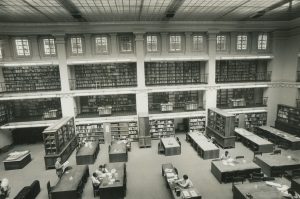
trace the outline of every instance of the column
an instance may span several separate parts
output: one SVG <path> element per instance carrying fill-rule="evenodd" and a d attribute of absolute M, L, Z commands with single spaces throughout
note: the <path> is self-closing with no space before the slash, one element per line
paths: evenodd
<path fill-rule="evenodd" d="M 140 115 L 148 115 L 148 95 L 146 90 L 145 89 L 145 72 L 144 59 L 145 55 L 144 48 L 144 33 L 134 33 L 135 35 L 136 52 L 137 66 L 137 82 L 139 90 L 137 94 L 136 93 L 136 98 L 137 114 Z"/>
<path fill-rule="evenodd" d="M 116 57 L 118 54 L 119 48 L 117 40 L 117 34 L 115 33 L 111 33 L 110 36 L 111 46 L 110 44 L 111 48 L 111 53 L 112 57 Z"/>
<path fill-rule="evenodd" d="M 163 55 L 167 55 L 169 51 L 168 44 L 168 33 L 163 32 L 159 34 L 161 34 L 161 54 Z"/>
<path fill-rule="evenodd" d="M 64 94 L 63 94 L 60 99 L 61 101 L 62 112 L 62 116 L 64 117 L 71 116 L 69 117 L 74 117 L 76 116 L 75 112 L 76 114 L 75 108 L 76 108 L 75 104 L 75 100 L 72 95 Z"/>
<path fill-rule="evenodd" d="M 91 34 L 84 34 L 85 50 L 85 56 L 86 58 L 90 58 L 92 57 L 92 53 L 91 46 L 92 48 L 91 41 Z"/>
<path fill-rule="evenodd" d="M 191 43 L 192 45 L 191 38 L 191 33 L 189 32 L 185 32 L 185 54 L 188 55 L 191 53 L 191 46 L 192 48 Z"/>
<path fill-rule="evenodd" d="M 10 40 L 8 36 L 1 36 L 0 41 L 0 47 L 2 48 L 2 52 L 3 60 L 6 61 L 11 61 L 12 59 L 12 49 L 10 44 Z"/>
<path fill-rule="evenodd" d="M 39 52 L 39 47 L 38 43 L 37 36 L 30 36 L 28 37 L 30 41 L 31 46 L 30 44 L 31 50 L 32 60 L 40 60 L 41 58 Z"/>

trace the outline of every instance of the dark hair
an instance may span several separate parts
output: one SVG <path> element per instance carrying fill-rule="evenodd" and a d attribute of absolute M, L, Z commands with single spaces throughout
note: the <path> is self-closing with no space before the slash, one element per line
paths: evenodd
<path fill-rule="evenodd" d="M 287 192 L 293 196 L 295 196 L 295 191 L 291 188 L 290 188 L 286 191 L 289 191 Z"/>
<path fill-rule="evenodd" d="M 93 174 L 94 177 L 97 177 L 97 175 L 95 171 Z"/>
<path fill-rule="evenodd" d="M 99 168 L 103 168 L 103 165 L 100 165 Z"/>
<path fill-rule="evenodd" d="M 230 152 L 226 151 L 225 150 L 225 154 Z"/>
<path fill-rule="evenodd" d="M 186 180 L 188 179 L 188 175 L 184 174 L 186 175 L 183 175 L 183 179 Z"/>

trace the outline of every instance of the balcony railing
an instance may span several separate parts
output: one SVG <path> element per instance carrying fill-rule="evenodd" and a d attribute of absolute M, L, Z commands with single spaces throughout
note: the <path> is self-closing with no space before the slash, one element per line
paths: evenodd
<path fill-rule="evenodd" d="M 91 107 L 87 107 L 75 108 L 75 112 L 76 118 L 85 118 L 104 117 L 115 116 L 119 116 L 136 115 L 136 106 L 135 104 L 131 104 L 129 105 L 119 105 L 107 106 Z"/>
<path fill-rule="evenodd" d="M 58 119 L 62 117 L 62 114 L 60 109 L 55 109 L 39 110 L 34 110 L 32 109 L 28 110 L 22 110 L 28 113 L 24 114 L 24 113 L 20 115 L 13 114 L 8 118 L 7 118 L 6 122 L 23 122 L 48 120 L 54 120 Z"/>
<path fill-rule="evenodd" d="M 174 85 L 179 85 L 198 84 L 207 84 L 208 82 L 208 74 L 201 74 L 199 75 L 183 77 L 181 76 L 178 77 L 175 75 L 164 77 L 155 76 L 151 77 L 150 76 L 146 76 L 146 85 L 149 86 L 155 86 Z"/>
<path fill-rule="evenodd" d="M 271 81 L 271 77 L 272 71 L 269 71 L 265 72 L 258 72 L 254 74 L 250 74 L 246 72 L 235 72 L 231 74 L 216 74 L 216 82 L 218 83 L 222 83 L 241 82 L 260 82 Z"/>
<path fill-rule="evenodd" d="M 203 101 L 202 103 L 198 103 L 192 102 L 185 103 L 179 102 L 175 103 L 175 105 L 171 103 L 150 103 L 149 106 L 149 110 L 150 114 L 164 113 L 173 112 L 183 112 L 196 111 L 200 111 L 205 109 L 205 102 Z"/>
<path fill-rule="evenodd" d="M 23 81 L 18 81 L 7 83 L 9 82 L 0 82 L 0 92 L 5 93 L 24 92 L 30 92 L 49 91 L 57 91 L 61 90 L 61 86 L 59 80 L 58 82 L 56 78 L 55 80 L 54 78 L 53 83 L 49 84 L 39 83 L 30 83 L 30 81 L 25 82 Z"/>
<path fill-rule="evenodd" d="M 255 101 L 247 100 L 243 100 L 243 98 L 235 99 L 230 99 L 228 102 L 228 104 L 218 104 L 217 107 L 220 108 L 226 109 L 239 108 L 243 108 L 260 107 L 267 107 L 268 97 L 263 97 L 259 100 Z"/>
<path fill-rule="evenodd" d="M 107 80 L 106 82 L 100 81 L 94 79 L 78 80 L 74 79 L 70 79 L 69 81 L 71 90 L 90 89 L 112 88 L 134 87 L 138 86 L 137 85 L 137 82 L 132 80 L 126 79 L 128 80 L 120 80 L 120 79 L 115 81 L 113 80 Z"/>

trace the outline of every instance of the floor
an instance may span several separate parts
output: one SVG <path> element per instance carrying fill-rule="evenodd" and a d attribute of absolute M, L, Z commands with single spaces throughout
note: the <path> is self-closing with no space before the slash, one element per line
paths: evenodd
<path fill-rule="evenodd" d="M 194 185 L 202 195 L 202 198 L 213 199 L 229 199 L 233 198 L 231 189 L 232 183 L 220 184 L 210 172 L 210 160 L 204 160 L 200 158 L 191 146 L 185 140 L 185 134 L 178 134 L 182 144 L 182 151 L 181 155 L 173 156 L 166 156 L 157 154 L 157 148 L 158 140 L 152 140 L 152 148 L 139 148 L 137 142 L 132 142 L 132 149 L 129 153 L 129 157 L 127 163 L 128 187 L 126 199 L 171 199 L 171 195 L 169 191 L 166 187 L 161 172 L 161 164 L 170 162 L 178 168 L 180 177 L 184 174 L 189 175 Z M 27 145 L 18 145 L 7 153 L 18 150 L 31 150 L 32 160 L 24 169 L 5 171 L 3 164 L 0 164 L 0 178 L 8 178 L 10 182 L 11 188 L 10 198 L 13 198 L 24 186 L 28 186 L 36 179 L 40 180 L 41 190 L 36 199 L 48 199 L 46 185 L 47 181 L 50 180 L 52 186 L 56 184 L 57 178 L 54 170 L 45 170 L 44 161 L 44 149 L 42 143 Z M 100 152 L 94 165 L 89 165 L 90 174 L 94 171 L 99 164 L 108 163 L 108 144 L 101 144 L 100 148 Z M 248 159 L 253 159 L 253 152 L 246 148 L 241 143 L 237 142 L 235 149 L 228 149 L 232 156 L 243 155 Z M 91 181 L 89 180 L 85 186 L 82 199 L 93 199 L 93 195 Z M 300 156 L 300 151 L 283 151 L 283 155 L 292 154 Z M 69 159 L 70 165 L 75 165 L 75 151 Z M 4 160 L 7 154 L 0 154 L 0 161 Z M 282 177 L 281 181 L 289 186 L 291 184 Z M 221 154 L 225 151 L 221 148 Z"/>

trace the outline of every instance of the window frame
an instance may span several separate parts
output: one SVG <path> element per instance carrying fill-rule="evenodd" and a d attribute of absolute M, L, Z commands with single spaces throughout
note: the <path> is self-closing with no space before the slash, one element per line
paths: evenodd
<path fill-rule="evenodd" d="M 21 58 L 33 57 L 32 56 L 31 47 L 31 43 L 29 38 L 25 37 L 16 37 L 13 39 L 14 43 L 14 48 L 15 56 Z M 18 49 L 17 40 L 21 40 L 22 44 L 22 49 L 23 47 L 22 51 L 24 51 L 24 46 L 24 44 L 23 44 L 25 40 L 27 40 L 28 48 L 28 50 L 29 54 L 27 55 L 26 56 L 25 52 L 23 52 L 23 55 L 21 55 L 18 53 Z"/>
<path fill-rule="evenodd" d="M 169 37 L 169 52 L 172 53 L 183 52 L 183 35 L 179 34 L 170 34 Z M 180 42 L 176 44 L 180 44 L 180 49 L 176 49 L 176 48 L 173 50 L 172 51 L 171 44 L 172 46 L 171 39 L 172 37 L 176 37 L 174 38 L 178 37 L 180 38 Z M 176 38 L 175 40 L 177 40 Z"/>
<path fill-rule="evenodd" d="M 204 38 L 203 34 L 192 34 L 191 41 L 192 51 L 197 52 L 203 51 L 205 47 L 204 46 Z M 195 46 L 194 41 L 194 37 L 201 37 L 202 39 L 202 44 L 200 45 L 201 47 L 200 48 L 196 49 L 193 47 L 195 47 L 194 44 Z M 199 43 L 198 46 L 199 47 Z"/>
<path fill-rule="evenodd" d="M 228 38 L 227 35 L 223 34 L 220 34 L 216 36 L 216 51 L 226 51 L 228 47 L 227 46 L 227 42 Z M 223 42 L 224 40 L 224 44 L 222 46 L 222 40 Z M 218 45 L 218 41 L 221 43 L 219 44 Z M 220 48 L 223 46 L 224 46 L 224 48 Z M 219 38 L 221 39 L 218 40 L 218 37 Z M 222 39 L 223 37 L 223 40 Z"/>
<path fill-rule="evenodd" d="M 239 51 L 247 51 L 248 49 L 248 41 L 249 43 L 248 35 L 245 33 L 239 33 L 238 35 L 237 33 L 236 40 L 236 50 Z"/>
<path fill-rule="evenodd" d="M 129 54 L 134 52 L 134 48 L 133 35 L 127 34 L 122 34 L 118 35 L 119 51 L 121 53 L 125 54 Z M 126 45 L 130 44 L 131 49 L 129 50 L 124 50 L 123 47 L 123 41 L 125 41 L 120 38 L 124 38 L 125 37 L 129 38 L 128 39 L 129 44 L 128 42 Z"/>
<path fill-rule="evenodd" d="M 84 44 L 84 38 L 82 36 L 78 35 L 72 35 L 72 37 L 71 35 L 69 39 L 70 45 L 70 54 L 73 56 L 79 56 L 84 55 L 85 51 Z M 76 54 L 74 51 L 73 53 L 73 48 L 72 39 L 76 39 L 76 46 L 77 44 L 78 46 L 78 42 L 77 40 L 80 39 L 81 47 L 81 51 L 83 52 L 79 53 L 78 52 L 78 48 L 76 48 L 76 52 L 77 50 Z"/>
<path fill-rule="evenodd" d="M 156 53 L 160 51 L 159 48 L 160 48 L 159 35 L 155 34 L 147 34 L 145 40 L 146 41 L 145 44 L 146 49 L 147 53 Z M 156 50 L 150 50 L 149 52 L 148 47 L 148 37 L 156 37 Z M 151 44 L 150 44 L 152 48 L 153 43 L 151 38 Z"/>
<path fill-rule="evenodd" d="M 95 35 L 93 38 L 94 50 L 95 54 L 102 55 L 106 55 L 110 54 L 110 39 L 108 35 L 104 34 L 99 34 L 101 35 Z M 97 49 L 98 44 L 97 43 L 97 38 L 106 38 L 106 51 L 98 50 Z"/>
<path fill-rule="evenodd" d="M 269 38 L 269 34 L 265 32 L 260 32 L 262 33 L 258 33 L 257 38 L 257 50 L 260 51 L 267 51 L 268 49 Z M 266 36 L 265 46 L 264 50 L 262 47 L 260 50 L 260 46 L 262 46 L 261 42 L 264 42 L 262 41 L 264 40 L 260 40 L 260 36 Z M 263 39 L 263 37 L 261 38 Z"/>
<path fill-rule="evenodd" d="M 43 50 L 43 56 L 48 57 L 56 57 L 57 55 L 56 41 L 54 37 L 42 37 L 41 39 L 41 43 Z M 45 40 L 53 40 L 54 46 L 54 48 L 51 48 L 49 43 L 49 46 L 50 54 L 46 54 L 45 45 Z M 54 49 L 54 53 L 55 51 L 54 55 L 52 52 L 51 54 L 51 49 Z"/>

